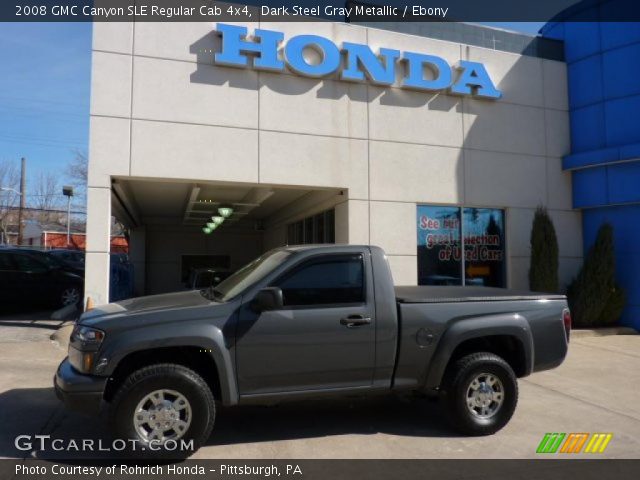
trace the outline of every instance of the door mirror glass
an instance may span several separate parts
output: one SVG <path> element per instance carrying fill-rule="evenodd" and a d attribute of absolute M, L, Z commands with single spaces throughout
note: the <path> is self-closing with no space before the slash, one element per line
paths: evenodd
<path fill-rule="evenodd" d="M 283 297 L 282 290 L 277 287 L 268 287 L 259 291 L 258 293 L 252 302 L 252 307 L 254 311 L 259 312 L 282 309 L 283 305 Z"/>

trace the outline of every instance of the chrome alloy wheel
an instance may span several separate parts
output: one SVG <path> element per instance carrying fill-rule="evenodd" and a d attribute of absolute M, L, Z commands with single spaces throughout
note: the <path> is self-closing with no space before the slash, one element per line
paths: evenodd
<path fill-rule="evenodd" d="M 487 419 L 493 417 L 500 409 L 504 401 L 505 391 L 502 383 L 499 378 L 495 375 L 487 373 L 481 373 L 472 380 L 467 390 L 466 401 L 467 406 L 470 412 L 475 416 L 482 419 Z"/>
<path fill-rule="evenodd" d="M 153 441 L 162 444 L 168 440 L 175 440 L 184 436 L 190 426 L 192 418 L 192 410 L 189 402 L 184 395 L 174 390 L 162 389 L 153 391 L 144 397 L 138 404 L 134 412 L 133 422 L 136 431 L 140 438 L 146 441 Z"/>

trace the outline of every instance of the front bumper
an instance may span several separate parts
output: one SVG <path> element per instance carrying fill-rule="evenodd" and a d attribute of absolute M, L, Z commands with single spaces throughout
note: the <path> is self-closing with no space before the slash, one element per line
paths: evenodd
<path fill-rule="evenodd" d="M 108 378 L 91 375 L 81 374 L 74 369 L 69 362 L 68 358 L 64 359 L 59 366 L 53 380 L 56 395 L 65 405 L 69 409 L 87 414 L 96 415 L 100 413 L 104 391 Z"/>

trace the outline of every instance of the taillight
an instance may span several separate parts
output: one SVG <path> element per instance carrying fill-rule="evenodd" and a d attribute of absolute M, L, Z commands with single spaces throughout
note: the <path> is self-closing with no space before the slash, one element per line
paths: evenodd
<path fill-rule="evenodd" d="M 563 322 L 566 334 L 567 342 L 569 341 L 572 321 L 571 320 L 571 314 L 569 309 L 564 309 L 563 312 Z"/>

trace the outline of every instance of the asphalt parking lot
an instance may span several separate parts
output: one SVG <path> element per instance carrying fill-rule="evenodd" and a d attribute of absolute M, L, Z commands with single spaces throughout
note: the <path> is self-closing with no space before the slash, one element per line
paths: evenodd
<path fill-rule="evenodd" d="M 314 402 L 267 407 L 244 407 L 219 410 L 216 428 L 208 443 L 193 458 L 268 459 L 317 458 L 534 458 L 536 448 L 546 432 L 611 432 L 614 438 L 600 458 L 640 458 L 640 404 L 637 400 L 640 382 L 640 335 L 573 338 L 568 358 L 559 369 L 536 374 L 520 381 L 520 401 L 514 417 L 506 428 L 491 437 L 469 438 L 458 436 L 449 429 L 438 406 L 425 400 L 410 402 L 395 398 Z M 48 338 L 60 322 L 35 319 L 9 319 L 0 317 L 0 423 L 3 427 L 0 434 L 0 457 L 17 458 L 28 457 L 59 458 L 60 454 L 38 451 L 19 451 L 13 443 L 17 435 L 50 435 L 54 438 L 107 440 L 105 421 L 65 411 L 57 400 L 51 386 L 52 376 L 58 363 L 65 355 L 65 350 Z"/>

